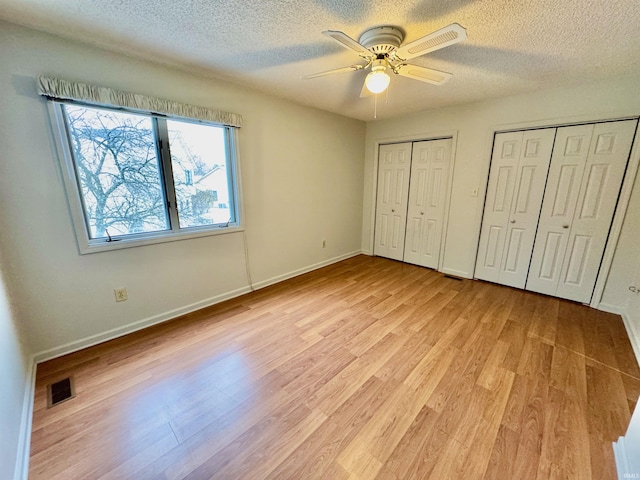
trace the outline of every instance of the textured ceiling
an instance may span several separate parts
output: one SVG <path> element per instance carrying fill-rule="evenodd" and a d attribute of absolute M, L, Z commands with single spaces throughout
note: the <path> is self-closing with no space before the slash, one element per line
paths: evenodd
<path fill-rule="evenodd" d="M 379 98 L 378 118 L 386 118 L 409 112 L 503 96 L 563 85 L 582 83 L 608 77 L 640 73 L 640 0 L 393 0 L 239 0 L 0 0 L 0 18 L 76 40 L 247 85 L 293 101 L 367 121 L 373 119 L 373 97 L 361 99 L 359 95 L 365 72 L 351 72 L 309 80 L 301 80 L 302 75 L 358 63 L 359 57 L 320 34 L 324 30 L 340 30 L 356 39 L 370 26 L 393 25 L 403 28 L 406 43 L 455 21 L 465 27 L 469 37 L 467 41 L 415 59 L 412 63 L 454 73 L 453 78 L 442 87 L 393 76 L 388 99 Z"/>

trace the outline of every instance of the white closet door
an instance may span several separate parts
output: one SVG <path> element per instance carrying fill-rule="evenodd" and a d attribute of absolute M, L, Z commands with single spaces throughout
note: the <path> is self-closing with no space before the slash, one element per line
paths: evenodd
<path fill-rule="evenodd" d="M 570 225 L 574 214 L 585 164 L 587 158 L 594 125 L 582 125 L 578 126 L 564 127 L 558 129 L 548 180 L 537 232 L 526 289 L 555 296 L 559 282 L 562 265 L 570 231 Z"/>
<path fill-rule="evenodd" d="M 523 132 L 512 132 L 510 133 L 500 133 L 495 136 L 488 187 L 487 192 L 475 273 L 477 278 L 494 282 L 499 282 L 502 259 L 514 187 L 522 140 Z"/>
<path fill-rule="evenodd" d="M 495 140 L 490 175 L 475 273 L 477 278 L 520 288 L 524 287 L 526 280 L 551 154 L 556 128 L 517 132 L 497 134 Z"/>
<path fill-rule="evenodd" d="M 404 253 L 404 261 L 410 263 L 434 269 L 438 268 L 439 258 L 443 228 L 452 139 L 446 139 L 418 142 L 413 144 L 405 246 Z"/>
<path fill-rule="evenodd" d="M 595 126 L 574 216 L 570 229 L 567 248 L 562 267 L 556 296 L 584 303 L 590 302 L 616 205 L 627 164 L 636 127 L 636 120 L 631 121 L 604 123 Z"/>
<path fill-rule="evenodd" d="M 500 272 L 499 283 L 519 288 L 524 288 L 526 281 L 532 253 L 551 157 L 556 129 L 524 131 L 514 190 L 510 219 L 506 231 L 503 261 Z"/>
<path fill-rule="evenodd" d="M 374 255 L 385 257 L 397 260 L 403 260 L 408 194 L 412 143 L 381 145 L 379 151 L 379 159 L 376 216 L 374 251 Z"/>
<path fill-rule="evenodd" d="M 526 289 L 585 303 L 589 302 L 597 276 L 627 163 L 636 126 L 636 120 L 569 127 L 559 129 L 532 259 Z"/>

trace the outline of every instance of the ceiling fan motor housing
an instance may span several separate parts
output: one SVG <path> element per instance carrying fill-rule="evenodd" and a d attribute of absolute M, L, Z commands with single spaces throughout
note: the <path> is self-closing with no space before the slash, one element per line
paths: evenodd
<path fill-rule="evenodd" d="M 365 32 L 359 37 L 359 43 L 377 55 L 384 55 L 389 53 L 398 48 L 401 44 L 404 38 L 404 33 L 398 28 L 390 26 L 373 27 Z"/>

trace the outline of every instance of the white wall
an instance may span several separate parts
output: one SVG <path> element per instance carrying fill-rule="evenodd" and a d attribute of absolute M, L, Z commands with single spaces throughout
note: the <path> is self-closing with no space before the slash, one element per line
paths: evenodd
<path fill-rule="evenodd" d="M 616 254 L 613 261 L 612 268 L 616 275 L 610 275 L 611 284 L 603 300 L 611 304 L 622 306 L 621 310 L 637 360 L 640 364 L 640 293 L 633 293 L 629 291 L 630 285 L 640 289 L 640 248 L 638 244 L 640 237 L 640 170 L 636 177 L 634 189 L 626 215 Z M 639 422 L 637 433 L 640 432 L 640 422 Z"/>
<path fill-rule="evenodd" d="M 243 114 L 245 123 L 239 134 L 247 242 L 253 283 L 261 283 L 360 251 L 365 123 L 300 106 L 238 86 L 96 49 L 5 23 L 0 23 L 0 142 L 3 151 L 0 166 L 0 245 L 6 253 L 6 269 L 34 352 L 56 354 L 128 330 L 132 324 L 157 321 L 247 289 L 242 232 L 79 256 L 55 149 L 45 101 L 36 95 L 35 78 L 41 73 Z M 116 304 L 113 293 L 115 287 L 127 287 L 129 301 Z"/>
<path fill-rule="evenodd" d="M 633 293 L 625 292 L 631 296 L 624 309 L 623 316 L 625 322 L 637 361 L 640 363 L 640 293 Z M 630 262 L 635 271 L 635 276 L 632 284 L 637 289 L 640 289 L 640 251 L 635 260 Z M 636 241 L 640 237 L 636 236 Z"/>
<path fill-rule="evenodd" d="M 618 479 L 621 480 L 632 478 L 640 478 L 640 455 L 637 454 L 640 449 L 640 399 L 638 399 L 627 430 L 625 436 L 619 437 L 618 441 L 613 443 Z"/>
<path fill-rule="evenodd" d="M 387 120 L 367 123 L 362 241 L 363 251 L 372 251 L 372 240 L 375 186 L 376 144 L 391 140 L 411 138 L 432 138 L 445 133 L 457 132 L 458 137 L 450 212 L 443 266 L 443 271 L 470 278 L 473 274 L 493 136 L 495 130 L 550 125 L 640 115 L 639 77 L 628 77 L 604 82 L 549 90 L 471 104 L 427 111 Z M 637 256 L 638 232 L 640 228 L 640 182 L 636 182 L 627 218 L 602 301 L 621 309 L 631 294 L 627 289 L 638 267 L 627 263 Z M 480 193 L 476 198 L 471 195 L 474 186 L 480 186 Z"/>
<path fill-rule="evenodd" d="M 2 393 L 0 395 L 0 462 L 2 474 L 11 477 L 21 478 L 22 463 L 27 436 L 28 415 L 31 411 L 27 407 L 27 395 L 31 392 L 30 386 L 30 371 L 29 358 L 25 347 L 22 342 L 17 320 L 10 306 L 9 297 L 3 275 L 1 257 L 0 259 L 0 377 L 3 383 Z"/>

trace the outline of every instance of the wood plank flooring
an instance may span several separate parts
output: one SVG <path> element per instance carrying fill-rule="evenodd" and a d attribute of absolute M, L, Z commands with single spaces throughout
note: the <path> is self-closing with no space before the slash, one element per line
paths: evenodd
<path fill-rule="evenodd" d="M 640 392 L 640 372 L 620 318 L 570 302 L 477 281 L 450 279 L 434 271 L 380 258 L 359 256 L 146 330 L 38 365 L 30 464 L 30 479 L 386 479 L 616 479 L 611 442 L 624 434 Z M 74 377 L 77 398 L 47 409 L 46 385 L 69 375 Z"/>

